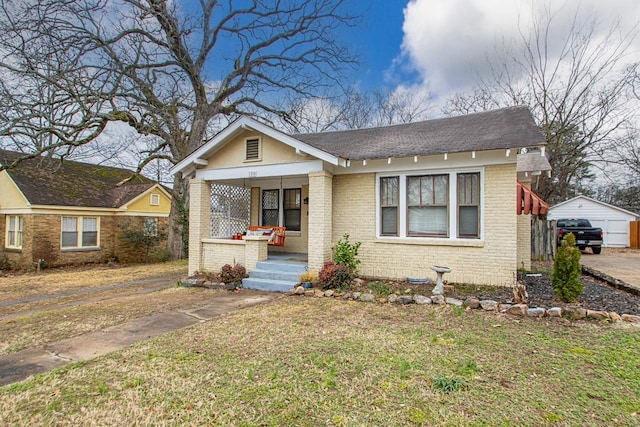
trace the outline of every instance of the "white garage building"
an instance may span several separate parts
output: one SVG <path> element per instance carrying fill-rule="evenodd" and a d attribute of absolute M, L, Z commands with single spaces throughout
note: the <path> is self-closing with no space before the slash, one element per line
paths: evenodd
<path fill-rule="evenodd" d="M 629 222 L 640 219 L 640 216 L 624 209 L 581 195 L 568 200 L 551 207 L 547 216 L 548 219 L 555 220 L 562 218 L 585 218 L 589 219 L 593 226 L 602 228 L 604 232 L 604 241 L 603 245 L 606 247 L 629 247 Z"/>

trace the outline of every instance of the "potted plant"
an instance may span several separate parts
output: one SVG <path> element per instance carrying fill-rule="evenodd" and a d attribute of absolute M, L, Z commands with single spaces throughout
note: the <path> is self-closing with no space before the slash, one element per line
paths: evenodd
<path fill-rule="evenodd" d="M 307 289 L 312 287 L 313 283 L 317 280 L 317 275 L 315 272 L 311 271 L 306 271 L 300 275 L 300 281 L 303 287 Z"/>

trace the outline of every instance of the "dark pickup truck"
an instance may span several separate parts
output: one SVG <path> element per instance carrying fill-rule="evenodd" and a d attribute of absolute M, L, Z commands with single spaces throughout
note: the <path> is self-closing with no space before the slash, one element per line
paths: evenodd
<path fill-rule="evenodd" d="M 592 227 L 588 219 L 558 219 L 556 224 L 557 228 L 557 243 L 559 247 L 566 234 L 573 233 L 576 239 L 576 245 L 580 250 L 584 250 L 590 246 L 594 254 L 600 254 L 603 241 L 603 232 L 601 228 L 596 227 Z"/>

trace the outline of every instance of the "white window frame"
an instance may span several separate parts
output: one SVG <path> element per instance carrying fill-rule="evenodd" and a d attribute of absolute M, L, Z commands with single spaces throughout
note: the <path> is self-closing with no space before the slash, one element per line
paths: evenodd
<path fill-rule="evenodd" d="M 390 239 L 395 240 L 440 242 L 447 241 L 467 242 L 471 241 L 484 242 L 485 195 L 484 186 L 484 168 L 462 168 L 458 169 L 418 170 L 376 173 L 376 238 L 385 240 Z M 448 213 L 448 236 L 429 237 L 425 236 L 408 236 L 407 177 L 425 175 L 442 175 L 449 174 Z M 479 234 L 478 238 L 458 237 L 458 224 L 457 175 L 463 173 L 479 173 L 480 187 L 479 228 Z M 398 232 L 398 236 L 385 235 L 381 234 L 381 200 L 380 178 L 399 176 Z"/>
<path fill-rule="evenodd" d="M 67 216 L 62 216 L 61 221 L 60 244 L 61 250 L 96 249 L 100 249 L 100 243 L 101 225 L 99 216 L 75 216 L 69 215 Z M 62 246 L 63 238 L 62 238 L 64 218 L 76 218 L 76 233 L 77 233 L 75 246 Z M 96 245 L 91 245 L 83 246 L 84 218 L 88 219 L 90 218 L 96 220 Z"/>
<path fill-rule="evenodd" d="M 160 195 L 158 194 L 152 193 L 154 194 L 150 194 L 150 205 L 153 206 L 159 206 L 160 204 Z"/>
<path fill-rule="evenodd" d="M 5 248 L 12 249 L 22 249 L 23 237 L 23 219 L 22 215 L 6 215 L 6 223 L 5 244 Z M 10 231 L 10 225 L 11 219 L 14 219 L 14 223 L 15 229 Z M 15 242 L 14 244 L 10 244 L 11 238 L 11 234 L 13 234 L 13 239 Z"/>
<path fill-rule="evenodd" d="M 254 136 L 252 137 L 246 137 L 244 140 L 244 161 L 247 162 L 255 162 L 262 161 L 262 138 L 259 136 Z M 258 151 L 257 158 L 248 158 L 247 155 L 247 150 L 249 141 L 257 141 L 258 147 Z"/>

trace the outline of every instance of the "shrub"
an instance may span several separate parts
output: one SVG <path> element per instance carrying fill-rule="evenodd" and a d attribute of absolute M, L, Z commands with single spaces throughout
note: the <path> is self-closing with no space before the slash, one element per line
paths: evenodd
<path fill-rule="evenodd" d="M 317 280 L 318 276 L 314 271 L 310 270 L 305 272 L 300 275 L 300 282 L 314 282 Z"/>
<path fill-rule="evenodd" d="M 580 259 L 581 255 L 580 250 L 575 246 L 576 240 L 573 234 L 569 233 L 562 242 L 556 253 L 551 280 L 552 286 L 557 296 L 564 302 L 573 302 L 583 293 L 584 284 L 580 282 L 581 271 Z"/>
<path fill-rule="evenodd" d="M 335 245 L 333 260 L 336 265 L 344 264 L 350 269 L 354 277 L 357 276 L 357 268 L 361 261 L 357 257 L 359 249 L 362 243 L 361 242 L 349 243 L 349 234 L 344 234 L 343 238 Z"/>
<path fill-rule="evenodd" d="M 223 283 L 228 284 L 238 283 L 242 282 L 243 278 L 247 277 L 246 268 L 240 264 L 235 263 L 233 267 L 229 264 L 223 265 L 220 271 L 220 279 Z"/>
<path fill-rule="evenodd" d="M 375 296 L 379 297 L 384 297 L 389 296 L 392 292 L 392 288 L 388 285 L 383 282 L 375 281 L 377 282 L 372 282 L 368 283 L 368 287 L 369 287 Z"/>
<path fill-rule="evenodd" d="M 350 288 L 350 283 L 354 276 L 351 269 L 346 264 L 336 264 L 330 261 L 326 261 L 319 273 L 318 285 L 324 289 L 333 289 L 346 290 Z"/>

